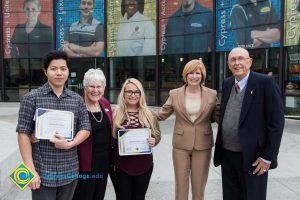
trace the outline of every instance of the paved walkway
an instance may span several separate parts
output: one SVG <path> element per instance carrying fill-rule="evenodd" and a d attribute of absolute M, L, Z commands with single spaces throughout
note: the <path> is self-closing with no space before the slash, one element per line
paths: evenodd
<path fill-rule="evenodd" d="M 269 172 L 268 200 L 300 200 L 300 163 L 298 157 L 300 154 L 300 121 L 292 120 L 286 120 L 286 124 L 279 156 L 279 164 L 278 168 Z M 0 103 L 0 137 L 1 141 L 0 150 L 0 200 L 31 200 L 29 189 L 21 191 L 6 177 L 17 165 L 21 160 L 18 149 L 15 130 L 19 103 Z M 160 123 L 162 134 L 162 139 L 160 143 L 154 150 L 154 169 L 146 199 L 149 200 L 174 200 L 174 179 L 171 152 L 172 148 L 171 141 L 174 122 L 174 115 L 167 120 Z M 220 167 L 216 168 L 211 164 L 205 199 L 208 200 L 222 200 Z M 105 200 L 114 200 L 115 198 L 113 189 L 110 181 L 108 184 Z M 217 124 L 214 124 L 214 135 L 216 132 Z"/>

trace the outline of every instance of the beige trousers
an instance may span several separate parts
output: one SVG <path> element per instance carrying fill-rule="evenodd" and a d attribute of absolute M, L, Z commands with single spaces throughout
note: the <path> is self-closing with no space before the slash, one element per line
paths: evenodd
<path fill-rule="evenodd" d="M 189 181 L 191 176 L 192 196 L 192 200 L 204 200 L 204 196 L 205 188 L 207 182 L 210 163 L 211 157 L 211 149 L 203 150 L 185 150 L 173 148 L 173 161 L 175 177 L 175 200 L 188 200 L 189 186 Z"/>

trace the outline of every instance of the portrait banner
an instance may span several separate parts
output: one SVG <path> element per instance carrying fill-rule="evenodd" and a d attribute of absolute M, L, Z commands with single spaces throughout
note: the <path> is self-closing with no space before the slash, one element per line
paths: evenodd
<path fill-rule="evenodd" d="M 105 54 L 104 49 L 104 0 L 56 0 L 55 6 L 56 26 L 56 48 L 64 51 L 71 57 L 104 57 Z"/>
<path fill-rule="evenodd" d="M 111 0 L 107 2 L 107 53 L 109 57 L 124 56 L 137 56 L 156 55 L 156 0 Z"/>
<path fill-rule="evenodd" d="M 2 3 L 3 27 L 3 46 L 4 58 L 40 58 L 44 57 L 47 53 L 53 49 L 53 2 L 46 0 L 37 0 L 33 1 L 23 0 L 3 0 Z"/>
<path fill-rule="evenodd" d="M 190 53 L 194 53 L 207 52 L 211 51 L 212 40 L 213 20 L 213 0 L 160 0 L 159 3 L 159 14 L 160 18 L 159 23 L 160 30 L 159 37 L 159 53 L 163 55 L 167 54 Z"/>
<path fill-rule="evenodd" d="M 216 0 L 216 51 L 229 51 L 233 48 L 238 46 L 249 49 L 261 48 L 276 47 L 280 47 L 280 29 L 281 7 L 281 0 L 261 0 L 254 3 L 250 0 Z"/>
<path fill-rule="evenodd" d="M 284 35 L 285 33 L 284 42 L 284 46 L 291 46 L 300 44 L 300 0 L 286 0 L 285 3 L 285 7 L 284 26 Z"/>

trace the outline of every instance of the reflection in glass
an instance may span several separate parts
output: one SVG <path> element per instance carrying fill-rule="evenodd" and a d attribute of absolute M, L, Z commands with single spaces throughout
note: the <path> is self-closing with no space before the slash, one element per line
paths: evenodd
<path fill-rule="evenodd" d="M 300 97 L 292 96 L 286 96 L 285 99 L 285 115 L 286 113 L 285 117 L 294 118 L 299 119 L 300 115 Z"/>
<path fill-rule="evenodd" d="M 38 88 L 43 85 L 47 81 L 42 65 L 42 59 L 10 59 L 4 61 L 5 73 L 5 87 L 7 90 L 8 101 L 19 101 L 21 98 L 23 96 L 32 89 Z M 11 89 L 10 93 L 8 91 Z"/>
<path fill-rule="evenodd" d="M 290 95 L 300 95 L 300 47 L 298 46 L 290 46 L 292 47 L 288 47 L 287 52 L 288 65 L 286 70 L 285 87 L 285 94 Z"/>
<path fill-rule="evenodd" d="M 148 57 L 120 57 L 110 58 L 109 75 L 109 83 L 110 87 L 109 98 L 112 103 L 116 103 L 117 101 L 118 94 L 125 80 L 132 77 L 138 79 L 142 84 L 145 91 L 148 105 L 155 105 L 155 86 L 156 82 L 155 77 L 155 57 L 150 56 Z"/>

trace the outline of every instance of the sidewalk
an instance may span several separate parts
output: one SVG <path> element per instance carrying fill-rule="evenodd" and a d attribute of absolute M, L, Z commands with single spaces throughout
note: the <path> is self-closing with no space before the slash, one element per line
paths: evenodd
<path fill-rule="evenodd" d="M 300 187 L 300 163 L 298 157 L 300 154 L 300 121 L 292 120 L 286 120 L 285 128 L 279 155 L 279 163 L 278 168 L 269 172 L 268 196 L 267 200 L 300 200 L 300 192 L 298 188 Z M 30 200 L 31 198 L 29 189 L 26 188 L 24 191 L 20 191 L 7 177 L 18 164 L 22 160 L 19 154 L 15 130 L 19 103 L 0 103 L 0 137 L 1 141 L 0 152 L 0 200 Z M 159 123 L 162 131 L 162 139 L 160 143 L 154 150 L 154 168 L 146 199 L 149 200 L 174 200 L 174 180 L 172 160 L 172 146 L 171 142 L 174 123 L 174 115 L 167 120 Z M 211 164 L 205 199 L 208 200 L 222 200 L 221 178 L 220 167 L 216 168 Z M 114 200 L 115 198 L 112 185 L 109 181 L 106 193 L 105 200 Z M 213 125 L 215 136 L 217 126 Z"/>

